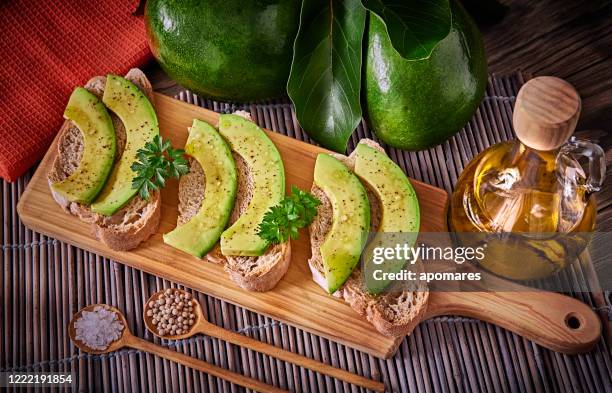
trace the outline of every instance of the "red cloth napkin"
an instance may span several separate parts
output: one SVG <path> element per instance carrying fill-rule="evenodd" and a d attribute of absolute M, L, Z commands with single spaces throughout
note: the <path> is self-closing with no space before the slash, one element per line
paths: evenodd
<path fill-rule="evenodd" d="M 85 84 L 89 78 L 111 72 L 123 74 L 131 67 L 141 65 L 150 58 L 143 18 L 131 15 L 138 5 L 138 0 L 83 0 L 79 1 L 0 1 L 0 176 L 12 182 L 43 156 L 63 122 L 62 114 L 70 93 L 76 86 Z"/>

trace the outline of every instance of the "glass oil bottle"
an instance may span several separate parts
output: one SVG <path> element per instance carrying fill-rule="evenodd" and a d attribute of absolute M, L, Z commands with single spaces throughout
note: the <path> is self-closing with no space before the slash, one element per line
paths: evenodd
<path fill-rule="evenodd" d="M 593 193 L 600 189 L 605 175 L 605 160 L 603 150 L 595 144 L 572 137 L 581 109 L 581 101 L 577 91 L 568 83 L 555 77 L 538 77 L 527 82 L 520 90 L 515 104 L 513 123 L 518 140 L 500 143 L 490 147 L 473 159 L 461 174 L 451 199 L 449 222 L 450 229 L 461 243 L 487 243 L 485 258 L 479 262 L 481 266 L 503 277 L 520 280 L 544 278 L 560 270 L 582 252 L 588 243 L 588 235 L 595 227 L 596 205 Z"/>

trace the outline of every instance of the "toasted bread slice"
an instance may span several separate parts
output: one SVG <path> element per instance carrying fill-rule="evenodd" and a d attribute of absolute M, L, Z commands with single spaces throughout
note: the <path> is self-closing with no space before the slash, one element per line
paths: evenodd
<path fill-rule="evenodd" d="M 222 263 L 229 276 L 237 285 L 246 290 L 262 292 L 272 289 L 286 273 L 290 263 L 291 255 L 290 242 L 272 246 L 261 256 L 257 257 L 233 256 L 223 256 L 218 245 L 205 256 L 207 260 L 214 263 Z M 205 191 L 205 174 L 201 166 L 196 160 L 189 159 L 190 172 L 179 180 L 179 208 L 178 226 L 190 220 L 200 209 Z M 249 169 L 243 159 L 238 154 L 233 153 L 238 176 L 237 193 L 236 201 L 229 221 L 229 225 L 233 224 L 247 208 L 252 196 L 252 182 Z M 250 119 L 250 115 L 244 111 L 239 114 Z"/>
<path fill-rule="evenodd" d="M 400 337 L 410 333 L 425 311 L 428 297 L 426 286 L 417 287 L 413 290 L 401 288 L 393 288 L 383 294 L 373 295 L 366 293 L 362 275 L 359 266 L 353 272 L 347 281 L 332 295 L 343 299 L 357 312 L 366 318 L 381 333 L 390 337 Z M 309 228 L 310 232 L 311 248 L 312 255 L 308 262 L 314 281 L 325 290 L 326 283 L 320 249 L 332 225 L 333 215 L 332 206 L 326 194 L 314 184 L 310 192 L 321 201 L 317 215 Z M 374 192 L 366 187 L 371 209 L 371 232 L 376 231 L 379 227 L 381 215 L 380 204 Z M 353 171 L 356 157 L 335 154 L 333 155 Z M 371 140 L 363 139 L 359 141 L 384 152 L 381 146 Z"/>
<path fill-rule="evenodd" d="M 56 201 L 65 211 L 78 217 L 82 220 L 92 224 L 92 234 L 113 250 L 128 250 L 136 247 L 157 231 L 161 215 L 161 197 L 159 191 L 151 193 L 151 198 L 147 202 L 137 195 L 130 200 L 127 205 L 111 216 L 106 216 L 92 212 L 88 206 L 69 201 L 57 193 L 50 187 L 53 196 Z M 82 157 L 83 151 L 83 135 L 73 122 L 66 120 L 60 130 L 60 135 L 58 140 L 56 156 L 48 176 L 48 180 L 50 184 L 64 179 L 75 171 Z M 138 69 L 132 69 L 124 76 L 142 90 L 153 105 L 154 103 L 152 86 L 142 71 Z M 120 159 L 125 146 L 126 136 L 126 130 L 121 120 L 111 112 L 117 140 L 117 154 L 115 158 L 115 163 Z M 107 78 L 103 76 L 97 76 L 89 80 L 85 88 L 101 99 L 103 94 Z"/>
<path fill-rule="evenodd" d="M 218 246 L 205 256 L 208 261 L 215 263 L 224 263 L 226 271 L 234 282 L 243 289 L 260 292 L 267 291 L 275 287 L 288 270 L 291 258 L 290 242 L 272 246 L 262 255 L 258 257 L 234 256 L 224 256 Z M 237 199 L 230 218 L 230 225 L 235 222 L 246 209 L 251 197 L 252 186 L 249 175 L 249 171 L 243 159 L 239 155 L 234 154 L 238 176 Z"/>

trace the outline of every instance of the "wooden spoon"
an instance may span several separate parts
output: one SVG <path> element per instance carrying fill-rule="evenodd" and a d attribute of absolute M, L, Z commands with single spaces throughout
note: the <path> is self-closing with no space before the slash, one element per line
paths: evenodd
<path fill-rule="evenodd" d="M 233 383 L 261 392 L 286 392 L 286 391 L 260 381 L 233 372 L 208 363 L 202 360 L 196 359 L 184 354 L 150 342 L 135 336 L 130 331 L 124 316 L 117 308 L 103 304 L 94 304 L 85 307 L 75 314 L 70 322 L 68 330 L 71 339 L 75 345 L 83 351 L 94 354 L 101 354 L 116 351 L 122 348 L 127 347 L 150 353 L 169 360 L 206 373 L 213 376 L 221 378 Z M 105 350 L 98 350 L 90 348 L 84 343 L 76 338 L 75 322 L 79 319 L 84 311 L 93 311 L 96 306 L 101 306 L 117 314 L 119 320 L 124 326 L 120 338 L 113 342 Z"/>
<path fill-rule="evenodd" d="M 222 328 L 207 321 L 203 315 L 201 307 L 199 303 L 192 295 L 190 299 L 193 303 L 193 312 L 195 315 L 194 323 L 188 332 L 178 335 L 168 335 L 160 336 L 152 320 L 152 316 L 147 316 L 147 311 L 150 310 L 149 303 L 157 300 L 164 292 L 163 290 L 153 294 L 147 301 L 143 309 L 145 325 L 149 331 L 158 337 L 171 340 L 175 340 L 184 339 L 200 333 L 274 357 L 281 360 L 286 361 L 355 385 L 361 386 L 367 389 L 379 392 L 384 392 L 384 384 L 346 371 L 280 348 Z M 181 294 L 187 294 L 187 292 L 179 289 L 173 288 L 173 292 L 177 291 Z"/>

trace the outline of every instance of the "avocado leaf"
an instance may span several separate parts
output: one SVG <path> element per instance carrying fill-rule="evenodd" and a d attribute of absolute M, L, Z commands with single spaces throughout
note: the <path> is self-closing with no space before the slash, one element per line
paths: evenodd
<path fill-rule="evenodd" d="M 325 147 L 340 152 L 345 152 L 348 139 L 361 120 L 360 94 L 362 51 L 362 40 L 365 27 L 366 12 L 359 0 L 332 1 L 310 0 L 303 0 L 302 4 L 299 29 L 294 44 L 294 53 L 287 91 L 294 105 L 299 123 L 310 136 Z"/>
<path fill-rule="evenodd" d="M 394 49 L 403 57 L 408 60 L 419 60 L 428 58 L 439 42 L 449 34 L 452 20 L 449 0 L 362 0 L 364 7 L 379 16 L 385 25 Z"/>

